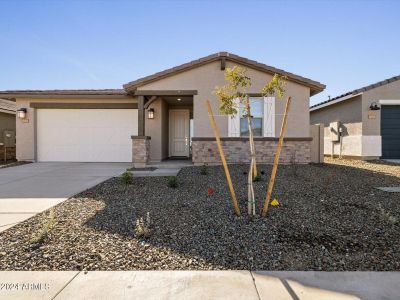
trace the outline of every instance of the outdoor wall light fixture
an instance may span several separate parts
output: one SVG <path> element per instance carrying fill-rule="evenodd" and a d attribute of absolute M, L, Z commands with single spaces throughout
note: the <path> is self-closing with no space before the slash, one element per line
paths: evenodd
<path fill-rule="evenodd" d="M 370 108 L 369 106 L 370 110 L 380 110 L 380 108 L 376 102 L 372 102 L 374 103 L 371 103 Z"/>
<path fill-rule="evenodd" d="M 148 109 L 148 119 L 154 119 L 154 110 L 155 109 L 152 108 Z"/>
<path fill-rule="evenodd" d="M 17 110 L 17 117 L 21 119 L 24 119 L 25 118 L 27 113 L 27 109 L 25 108 L 21 108 Z"/>
<path fill-rule="evenodd" d="M 181 98 L 177 98 L 177 101 L 181 101 Z"/>

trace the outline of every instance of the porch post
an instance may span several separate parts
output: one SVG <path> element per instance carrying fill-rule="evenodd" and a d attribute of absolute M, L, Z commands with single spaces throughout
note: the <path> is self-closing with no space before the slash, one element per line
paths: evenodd
<path fill-rule="evenodd" d="M 144 100 L 144 96 L 138 96 L 138 136 L 144 136 L 145 134 L 145 119 Z"/>

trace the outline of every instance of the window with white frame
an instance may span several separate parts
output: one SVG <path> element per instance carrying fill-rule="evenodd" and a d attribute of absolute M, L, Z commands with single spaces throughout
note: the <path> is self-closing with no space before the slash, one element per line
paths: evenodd
<path fill-rule="evenodd" d="M 250 98 L 253 129 L 254 136 L 273 137 L 275 136 L 275 97 L 252 97 Z M 247 119 L 244 115 L 245 111 L 243 106 L 245 105 L 239 104 L 239 99 L 235 99 L 236 104 L 239 105 L 239 110 L 238 114 L 233 115 L 229 116 L 228 121 L 228 137 L 238 137 L 242 136 L 244 137 L 249 135 L 248 124 Z"/>
<path fill-rule="evenodd" d="M 252 117 L 253 135 L 256 136 L 263 136 L 263 127 L 264 121 L 263 123 L 264 113 L 264 103 L 263 98 L 259 98 L 251 97 L 250 100 L 250 109 Z M 246 115 L 245 105 L 240 103 L 240 108 L 239 112 L 240 114 L 240 136 L 249 136 L 249 131 L 248 120 Z"/>

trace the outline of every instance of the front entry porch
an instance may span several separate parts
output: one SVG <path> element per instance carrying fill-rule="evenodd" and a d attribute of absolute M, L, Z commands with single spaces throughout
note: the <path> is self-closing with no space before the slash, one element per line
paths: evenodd
<path fill-rule="evenodd" d="M 133 137 L 133 161 L 136 167 L 142 167 L 174 159 L 184 160 L 191 162 L 192 153 L 191 144 L 193 133 L 193 98 L 197 91 L 136 91 L 138 95 L 138 137 Z"/>

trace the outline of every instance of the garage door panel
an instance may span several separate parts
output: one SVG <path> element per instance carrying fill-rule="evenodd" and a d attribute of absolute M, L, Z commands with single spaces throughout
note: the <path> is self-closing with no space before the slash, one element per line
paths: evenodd
<path fill-rule="evenodd" d="M 381 115 L 381 125 L 382 147 L 382 158 L 400 158 L 400 106 L 382 106 Z"/>
<path fill-rule="evenodd" d="M 38 109 L 37 114 L 37 148 L 39 161 L 65 161 L 88 162 L 131 162 L 131 135 L 137 135 L 138 131 L 137 126 L 137 116 L 138 114 L 136 109 Z"/>

